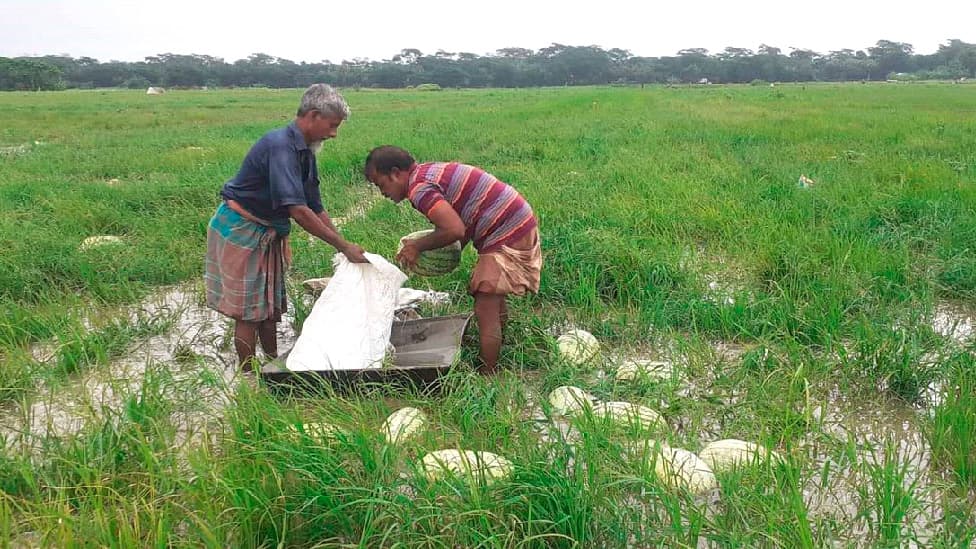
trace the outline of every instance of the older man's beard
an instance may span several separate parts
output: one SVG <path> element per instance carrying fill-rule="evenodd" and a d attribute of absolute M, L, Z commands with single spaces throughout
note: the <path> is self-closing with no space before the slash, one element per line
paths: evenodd
<path fill-rule="evenodd" d="M 317 155 L 323 147 L 324 143 L 324 140 L 317 140 L 319 141 L 314 141 L 308 144 L 308 148 L 310 149 L 313 154 Z"/>

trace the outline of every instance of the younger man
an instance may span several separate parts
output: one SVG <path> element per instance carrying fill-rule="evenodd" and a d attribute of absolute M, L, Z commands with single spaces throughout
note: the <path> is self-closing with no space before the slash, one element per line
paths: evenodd
<path fill-rule="evenodd" d="M 542 256 L 536 217 L 527 201 L 512 187 L 479 168 L 455 162 L 435 162 L 418 164 L 406 150 L 388 145 L 373 149 L 366 158 L 364 174 L 386 197 L 396 203 L 408 198 L 413 207 L 425 215 L 435 226 L 433 233 L 423 238 L 406 242 L 397 257 L 398 262 L 408 267 L 415 265 L 420 252 L 442 247 L 460 239 L 462 246 L 471 241 L 479 254 L 469 285 L 469 293 L 473 295 L 480 336 L 481 373 L 488 375 L 496 372 L 504 325 L 507 319 L 506 295 L 539 291 Z"/>

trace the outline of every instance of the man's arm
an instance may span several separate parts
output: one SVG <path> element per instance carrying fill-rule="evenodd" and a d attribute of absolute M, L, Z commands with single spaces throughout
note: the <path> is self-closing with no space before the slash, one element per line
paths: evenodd
<path fill-rule="evenodd" d="M 464 238 L 466 230 L 462 220 L 447 201 L 440 201 L 432 207 L 427 216 L 430 221 L 434 224 L 435 228 L 434 232 L 427 236 L 415 241 L 419 251 L 423 251 L 440 248 Z"/>
<path fill-rule="evenodd" d="M 317 214 L 318 217 L 326 227 L 330 229 L 338 234 L 339 232 L 335 226 L 327 212 L 324 210 Z"/>
<path fill-rule="evenodd" d="M 308 232 L 331 245 L 344 254 L 351 262 L 358 263 L 368 262 L 364 255 L 364 250 L 359 246 L 346 241 L 337 231 L 330 220 L 326 224 L 320 215 L 315 214 L 307 205 L 294 205 L 288 207 L 290 216 L 302 227 Z"/>
<path fill-rule="evenodd" d="M 435 228 L 431 234 L 419 239 L 405 241 L 403 247 L 397 256 L 397 260 L 408 267 L 415 265 L 419 257 L 420 252 L 440 248 L 460 240 L 464 239 L 466 231 L 464 223 L 447 201 L 443 200 L 433 206 L 426 216 L 434 224 Z"/>

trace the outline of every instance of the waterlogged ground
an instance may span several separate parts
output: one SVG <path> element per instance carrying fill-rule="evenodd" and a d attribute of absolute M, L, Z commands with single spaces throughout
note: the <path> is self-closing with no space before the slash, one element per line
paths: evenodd
<path fill-rule="evenodd" d="M 229 321 L 202 305 L 199 286 L 166 287 L 127 312 L 134 322 L 146 316 L 172 318 L 172 327 L 164 333 L 134 343 L 125 354 L 104 367 L 77 376 L 59 386 L 39 388 L 28 400 L 5 406 L 2 436 L 10 453 L 26 452 L 43 460 L 47 441 L 70 438 L 101 424 L 125 422 L 121 409 L 150 388 L 169 401 L 168 418 L 176 431 L 174 451 L 188 453 L 202 444 L 219 447 L 225 434 L 224 415 L 242 381 L 253 391 L 266 391 L 254 377 L 234 373 Z M 840 388 L 813 388 L 798 413 L 806 418 L 810 429 L 789 448 L 773 447 L 794 460 L 807 518 L 821 529 L 820 536 L 838 546 L 856 546 L 876 533 L 875 498 L 907 494 L 901 526 L 907 546 L 929 547 L 945 528 L 945 503 L 953 497 L 953 485 L 944 468 L 935 463 L 922 426 L 933 402 L 907 403 L 899 399 L 866 399 L 848 397 Z M 710 342 L 706 347 L 682 353 L 680 344 L 623 351 L 607 349 L 598 362 L 605 366 L 592 370 L 577 382 L 608 398 L 637 393 L 664 395 L 659 399 L 633 398 L 658 410 L 675 409 L 674 401 L 709 402 L 702 409 L 668 416 L 672 431 L 667 441 L 695 441 L 699 446 L 729 436 L 738 415 L 752 413 L 746 402 L 749 394 L 722 386 L 721 379 L 736 370 L 751 347 L 724 342 Z M 521 396 L 504 403 L 510 414 L 524 418 L 542 446 L 559 440 L 579 443 L 584 434 L 574 422 L 547 413 L 545 384 L 538 372 L 515 373 L 524 386 Z M 614 379 L 614 367 L 627 358 L 664 360 L 671 368 L 661 379 L 625 382 Z M 965 344 L 972 333 L 959 330 L 973 321 L 956 307 L 940 306 L 933 328 L 955 343 Z M 417 397 L 376 396 L 374 404 L 383 412 L 417 404 Z M 288 317 L 279 327 L 280 348 L 288 349 L 296 339 L 292 319 Z M 315 418 L 321 400 L 302 400 L 298 409 Z M 708 513 L 716 513 L 721 499 L 716 494 L 699 501 Z M 21 538 L 23 546 L 41 546 L 33 533 Z M 420 397 L 424 407 L 437 410 L 437 397 Z M 712 371 L 696 372 L 695 362 L 712 364 Z M 930 398 L 940 399 L 938 386 L 930 391 Z M 713 547 L 704 536 L 697 546 Z M 570 328 L 550 328 L 554 335 Z M 894 473 L 893 478 L 881 478 L 886 470 Z M 895 480 L 899 486 L 881 485 Z"/>
<path fill-rule="evenodd" d="M 351 392 L 286 395 L 234 370 L 230 323 L 202 305 L 199 277 L 205 229 L 218 189 L 256 136 L 288 119 L 296 91 L 177 92 L 152 98 L 124 92 L 3 95 L 0 104 L 0 306 L 9 313 L 0 326 L 0 536 L 13 547 L 396 547 L 972 547 L 976 541 L 976 342 L 975 139 L 969 86 L 783 86 L 774 89 L 739 87 L 391 92 L 349 92 L 354 115 L 320 158 L 325 202 L 348 238 L 391 258 L 400 235 L 426 226 L 408 207 L 383 200 L 362 180 L 361 160 L 369 146 L 403 143 L 424 160 L 460 159 L 484 165 L 521 189 L 540 215 L 546 264 L 540 296 L 513 300 L 501 375 L 487 380 L 472 373 L 478 327 L 469 327 L 457 366 L 434 393 L 401 386 L 363 386 Z M 696 452 L 725 437 L 758 442 L 784 458 L 717 474 L 719 488 L 696 496 L 673 487 L 656 473 L 651 441 Z M 555 413 L 547 395 L 559 385 L 579 386 L 600 401 L 635 402 L 663 414 L 667 429 L 623 426 Z M 425 453 L 446 447 L 495 452 L 513 463 L 505 481 L 430 480 L 418 465 Z M 279 328 L 280 349 L 288 349 L 311 304 L 300 281 L 331 275 L 331 248 L 295 231 L 291 314 Z M 419 308 L 424 317 L 471 310 L 464 283 L 476 256 L 468 250 L 457 273 L 407 282 L 412 288 L 449 293 L 450 301 Z M 426 415 L 426 426 L 402 445 L 386 442 L 382 426 L 389 414 L 409 405 Z M 573 328 L 593 332 L 602 352 L 584 365 L 559 355 L 555 338 Z M 668 362 L 667 376 L 621 380 L 616 371 L 626 358 Z M 41 106 L 68 123 L 48 126 L 31 113 Z M 114 237 L 101 246 L 83 245 L 100 236 Z"/>

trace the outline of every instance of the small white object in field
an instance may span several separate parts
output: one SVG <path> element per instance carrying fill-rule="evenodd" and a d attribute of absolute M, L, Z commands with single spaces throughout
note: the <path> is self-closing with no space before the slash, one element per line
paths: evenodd
<path fill-rule="evenodd" d="M 406 407 L 398 410 L 390 415 L 383 424 L 383 429 L 387 442 L 391 444 L 399 444 L 420 433 L 426 425 L 426 416 L 419 409 L 411 407 Z"/>
<path fill-rule="evenodd" d="M 340 432 L 339 428 L 331 424 L 322 422 L 316 422 L 314 423 L 303 423 L 299 425 L 289 425 L 288 431 L 294 434 L 302 434 L 319 440 L 332 439 Z"/>
<path fill-rule="evenodd" d="M 451 295 L 447 292 L 420 290 L 407 287 L 402 287 L 398 290 L 396 308 L 398 309 L 413 306 L 420 303 L 441 304 L 445 304 L 450 303 Z"/>
<path fill-rule="evenodd" d="M 801 174 L 798 180 L 798 186 L 802 188 L 807 188 L 812 187 L 815 183 L 815 181 Z"/>
<path fill-rule="evenodd" d="M 147 95 L 160 95 L 165 93 L 165 89 L 164 89 L 160 87 L 149 87 L 146 92 Z"/>
<path fill-rule="evenodd" d="M 596 338 L 590 333 L 584 330 L 576 329 L 578 330 L 572 330 L 559 336 L 557 340 L 558 349 L 560 354 L 564 359 L 573 364 L 581 365 L 595 358 L 600 353 L 600 345 Z"/>
<path fill-rule="evenodd" d="M 736 439 L 724 439 L 709 443 L 699 454 L 700 459 L 709 465 L 714 472 L 723 472 L 739 467 L 748 466 L 770 460 L 781 461 L 780 456 L 760 445 L 754 443 Z"/>
<path fill-rule="evenodd" d="M 650 459 L 655 459 L 655 472 L 659 479 L 669 486 L 689 491 L 693 494 L 700 495 L 718 487 L 717 481 L 710 467 L 693 453 L 685 449 L 662 446 L 659 454 L 653 455 Z"/>
<path fill-rule="evenodd" d="M 628 359 L 621 364 L 616 371 L 615 378 L 622 381 L 631 381 L 640 378 L 644 378 L 657 381 L 662 380 L 668 380 L 671 378 L 672 368 L 669 362 L 638 359 Z"/>
<path fill-rule="evenodd" d="M 490 452 L 478 452 L 467 450 L 444 449 L 426 454 L 422 459 L 422 466 L 427 477 L 431 480 L 437 480 L 452 476 L 458 476 L 462 475 L 474 477 L 478 480 L 488 483 L 506 478 L 512 474 L 513 467 L 510 461 L 503 457 Z"/>
<path fill-rule="evenodd" d="M 122 237 L 111 235 L 101 235 L 99 236 L 94 236 L 86 238 L 80 245 L 80 249 L 83 251 L 91 249 L 91 248 L 114 244 L 121 244 L 123 241 Z"/>
<path fill-rule="evenodd" d="M 627 402 L 615 401 L 601 403 L 594 406 L 593 411 L 593 416 L 603 419 L 608 419 L 620 425 L 636 425 L 643 430 L 667 428 L 667 424 L 663 417 L 657 412 L 647 407 L 638 404 Z"/>
<path fill-rule="evenodd" d="M 549 395 L 549 401 L 555 413 L 562 416 L 571 415 L 575 414 L 592 405 L 595 400 L 595 397 L 583 390 L 574 386 L 560 386 L 553 390 Z"/>

